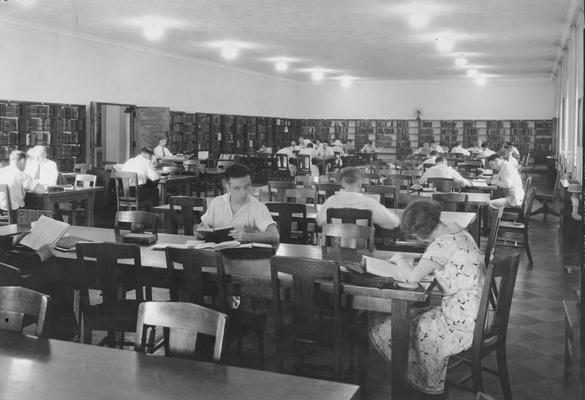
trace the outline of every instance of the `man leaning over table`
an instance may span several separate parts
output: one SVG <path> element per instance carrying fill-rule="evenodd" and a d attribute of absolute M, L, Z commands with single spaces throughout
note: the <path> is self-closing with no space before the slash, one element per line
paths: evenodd
<path fill-rule="evenodd" d="M 217 228 L 232 225 L 234 229 L 229 233 L 236 241 L 244 242 L 279 243 L 279 233 L 275 223 L 267 207 L 250 194 L 251 186 L 250 169 L 244 165 L 235 163 L 225 170 L 224 176 L 227 193 L 212 200 L 205 214 L 201 217 L 202 225 Z"/>
<path fill-rule="evenodd" d="M 493 176 L 489 182 L 492 185 L 494 185 L 506 192 L 506 196 L 488 201 L 488 204 L 491 208 L 496 209 L 503 207 L 516 207 L 521 205 L 525 195 L 521 178 L 517 168 L 508 161 L 504 160 L 501 155 L 496 153 L 487 158 L 487 162 L 494 171 L 498 169 L 498 173 Z"/>
<path fill-rule="evenodd" d="M 427 170 L 422 176 L 419 180 L 419 184 L 426 184 L 429 178 L 443 178 L 452 179 L 456 182 L 460 183 L 464 186 L 471 186 L 471 182 L 468 180 L 462 177 L 460 173 L 453 168 L 447 165 L 447 161 L 444 157 L 440 156 L 436 158 L 435 165 Z"/>
<path fill-rule="evenodd" d="M 160 174 L 155 169 L 152 162 L 153 154 L 153 150 L 145 146 L 138 155 L 126 161 L 121 167 L 121 171 L 126 172 L 132 172 L 137 174 L 137 185 L 141 187 L 141 191 L 142 197 L 148 196 L 152 196 L 155 205 L 159 203 L 158 181 L 160 178 Z"/>
<path fill-rule="evenodd" d="M 16 220 L 16 210 L 25 206 L 24 198 L 27 191 L 41 194 L 45 192 L 44 186 L 24 172 L 25 166 L 27 161 L 27 157 L 25 153 L 18 150 L 10 152 L 10 163 L 7 167 L 0 168 L 0 184 L 6 184 L 9 188 L 13 220 Z M 7 210 L 7 205 L 6 198 L 4 193 L 0 193 L 0 207 L 5 213 Z"/>

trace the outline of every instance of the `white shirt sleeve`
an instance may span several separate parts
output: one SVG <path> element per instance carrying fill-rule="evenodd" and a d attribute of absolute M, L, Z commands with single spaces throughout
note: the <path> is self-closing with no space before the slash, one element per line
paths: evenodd
<path fill-rule="evenodd" d="M 372 199 L 371 200 L 372 218 L 374 223 L 382 228 L 387 229 L 394 229 L 400 225 L 400 220 L 397 215 L 396 215 L 385 207 L 380 203 Z"/>
<path fill-rule="evenodd" d="M 43 174 L 47 183 L 54 185 L 57 184 L 59 174 L 57 165 L 54 161 L 48 160 L 46 161 L 42 167 L 44 169 Z"/>
<path fill-rule="evenodd" d="M 257 203 L 254 207 L 254 222 L 257 229 L 261 232 L 265 232 L 269 226 L 275 224 L 275 223 L 268 209 L 265 205 L 261 203 Z"/>
<path fill-rule="evenodd" d="M 215 198 L 214 198 L 208 206 L 206 212 L 201 216 L 201 220 L 203 224 L 213 227 L 214 226 L 215 218 L 215 211 L 219 200 L 221 199 L 219 197 Z"/>
<path fill-rule="evenodd" d="M 147 160 L 148 162 L 146 166 L 146 172 L 148 179 L 152 180 L 150 181 L 155 181 L 160 179 L 160 175 L 159 174 L 154 168 L 152 164 L 149 160 Z"/>

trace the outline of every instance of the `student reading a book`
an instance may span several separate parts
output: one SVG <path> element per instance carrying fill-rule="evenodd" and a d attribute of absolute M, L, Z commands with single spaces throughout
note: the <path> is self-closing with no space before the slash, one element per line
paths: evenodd
<path fill-rule="evenodd" d="M 444 178 L 451 179 L 462 184 L 462 186 L 471 186 L 471 182 L 468 180 L 462 177 L 460 173 L 453 168 L 447 165 L 447 161 L 444 157 L 440 156 L 435 158 L 435 166 L 428 169 L 426 171 L 419 180 L 419 183 L 426 184 L 429 178 Z"/>
<path fill-rule="evenodd" d="M 13 220 L 16 221 L 16 216 L 17 210 L 25 205 L 24 198 L 27 191 L 38 193 L 44 193 L 46 190 L 44 186 L 24 172 L 27 161 L 26 153 L 16 150 L 11 152 L 9 157 L 10 161 L 9 165 L 0 169 L 0 184 L 6 184 L 9 189 Z M 0 207 L 3 211 L 7 211 L 7 203 L 5 193 L 0 193 Z"/>
<path fill-rule="evenodd" d="M 484 277 L 483 256 L 472 236 L 463 228 L 457 225 L 446 225 L 440 221 L 441 207 L 437 202 L 422 199 L 411 202 L 403 214 L 401 228 L 404 232 L 430 244 L 417 264 L 413 266 L 400 256 L 392 259 L 409 282 L 419 282 L 429 274 L 433 273 L 443 294 L 441 306 L 420 309 L 413 318 L 410 332 L 408 369 L 407 378 L 410 385 L 418 391 L 432 395 L 439 395 L 443 393 L 449 357 L 471 347 L 476 316 L 478 311 Z M 391 317 L 373 326 L 370 332 L 370 339 L 380 353 L 387 361 L 391 363 Z"/>
<path fill-rule="evenodd" d="M 230 235 L 235 241 L 244 242 L 279 243 L 279 233 L 272 217 L 266 206 L 250 195 L 251 185 L 250 170 L 247 166 L 237 163 L 228 167 L 225 171 L 224 176 L 227 193 L 212 200 L 205 214 L 201 217 L 202 225 L 213 228 L 233 226 Z"/>
<path fill-rule="evenodd" d="M 58 176 L 59 173 L 57 165 L 54 161 L 47 159 L 47 153 L 45 147 L 40 145 L 38 145 L 28 150 L 27 154 L 28 158 L 24 172 L 32 178 L 36 180 L 42 185 L 53 186 L 57 184 Z"/>
<path fill-rule="evenodd" d="M 363 181 L 363 176 L 359 169 L 352 167 L 342 168 L 339 176 L 340 184 L 343 189 L 327 199 L 317 214 L 316 221 L 319 226 L 324 226 L 327 222 L 326 217 L 328 208 L 348 208 L 367 209 L 372 210 L 372 219 L 374 224 L 385 229 L 393 229 L 398 227 L 400 223 L 400 218 L 377 201 L 365 195 L 361 192 Z"/>

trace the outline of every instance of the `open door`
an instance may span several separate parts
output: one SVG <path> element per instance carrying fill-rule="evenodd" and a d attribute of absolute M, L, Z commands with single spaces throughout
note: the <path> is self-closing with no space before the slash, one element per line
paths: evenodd
<path fill-rule="evenodd" d="M 90 136 L 88 152 L 92 165 L 101 167 L 106 162 L 111 162 L 120 163 L 126 161 L 132 153 L 130 145 L 134 127 L 134 105 L 93 102 L 90 105 Z"/>

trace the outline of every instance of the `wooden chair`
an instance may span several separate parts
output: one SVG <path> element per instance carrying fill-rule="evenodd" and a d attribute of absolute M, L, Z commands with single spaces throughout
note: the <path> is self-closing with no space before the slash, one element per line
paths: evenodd
<path fill-rule="evenodd" d="M 205 250 L 183 249 L 169 247 L 165 249 L 167 268 L 170 274 L 171 282 L 170 292 L 171 301 L 183 301 L 213 308 L 227 315 L 229 319 L 228 334 L 228 342 L 237 341 L 238 353 L 240 352 L 242 339 L 252 333 L 256 335 L 257 341 L 259 365 L 263 366 L 264 354 L 264 332 L 266 321 L 266 315 L 247 312 L 241 308 L 235 309 L 229 308 L 227 304 L 227 283 L 232 279 L 225 274 L 223 255 L 219 252 Z M 184 274 L 181 278 L 174 264 L 180 265 Z M 202 270 L 206 268 L 216 270 L 215 274 L 210 274 Z M 209 298 L 213 299 L 212 304 L 204 301 Z"/>
<path fill-rule="evenodd" d="M 298 162 L 297 175 L 312 175 L 311 166 L 311 159 L 310 155 L 306 154 L 299 154 L 297 157 Z"/>
<path fill-rule="evenodd" d="M 14 217 L 13 212 L 10 195 L 10 191 L 8 185 L 4 184 L 0 184 L 0 198 L 5 199 L 6 203 L 6 210 L 1 210 L 2 214 L 0 217 L 0 225 L 8 225 L 14 223 Z"/>
<path fill-rule="evenodd" d="M 123 209 L 134 210 L 151 209 L 154 205 L 155 200 L 152 196 L 148 196 L 137 184 L 137 174 L 130 172 L 123 172 L 115 171 L 111 174 L 115 182 L 117 205 L 117 210 L 125 210 Z"/>
<path fill-rule="evenodd" d="M 455 191 L 457 192 L 461 192 L 461 184 L 455 181 L 451 178 L 427 178 L 427 182 L 429 186 L 434 186 L 437 191 L 447 193 Z"/>
<path fill-rule="evenodd" d="M 529 191 L 532 186 L 532 177 L 527 177 L 524 183 L 523 188 L 525 195 L 522 202 L 521 206 L 509 207 L 505 207 L 503 215 L 502 220 L 506 221 L 523 222 L 524 217 L 523 212 L 527 200 L 527 196 Z M 536 192 L 535 194 L 535 200 L 536 198 Z"/>
<path fill-rule="evenodd" d="M 268 184 L 269 200 L 272 201 L 285 202 L 285 191 L 288 189 L 296 189 L 296 185 L 294 182 L 284 181 L 269 181 Z"/>
<path fill-rule="evenodd" d="M 36 322 L 35 335 L 39 337 L 43 335 L 47 312 L 50 296 L 28 289 L 22 287 L 10 286 L 2 286 L 0 289 L 0 330 L 7 330 L 11 331 L 22 332 L 24 321 L 26 316 L 31 316 L 36 317 Z"/>
<path fill-rule="evenodd" d="M 147 340 L 152 336 L 148 334 L 148 328 L 164 327 L 164 356 L 190 358 L 195 356 L 198 333 L 215 337 L 215 343 L 213 351 L 213 361 L 220 362 L 223 348 L 224 335 L 227 319 L 226 314 L 195 304 L 189 303 L 167 302 L 144 302 L 139 305 L 137 317 L 135 351 L 140 352 L 146 352 Z"/>
<path fill-rule="evenodd" d="M 86 283 L 81 289 L 79 295 L 79 302 L 80 324 L 84 343 L 91 344 L 93 330 L 107 331 L 107 335 L 98 345 L 125 345 L 124 338 L 124 332 L 134 332 L 136 327 L 138 306 L 141 302 L 152 300 L 151 289 L 144 286 L 141 275 L 142 269 L 140 247 L 133 244 L 109 243 L 77 243 L 77 260 Z M 89 289 L 97 289 L 102 291 L 102 302 L 98 304 L 90 304 Z M 126 299 L 126 291 L 135 290 L 135 299 Z M 122 264 L 118 261 L 132 259 L 132 264 Z M 118 341 L 116 337 L 117 332 L 122 333 Z"/>
<path fill-rule="evenodd" d="M 182 225 L 184 229 L 183 235 L 194 235 L 194 224 L 201 224 L 201 216 L 207 211 L 207 202 L 205 198 L 201 198 L 185 196 L 169 196 L 170 213 L 169 218 L 174 218 L 177 225 Z M 202 210 L 194 210 L 194 207 L 200 207 Z M 174 234 L 178 232 L 170 232 Z"/>
<path fill-rule="evenodd" d="M 19 286 L 21 282 L 21 271 L 20 269 L 4 263 L 0 263 L 0 286 Z"/>
<path fill-rule="evenodd" d="M 286 354 L 292 354 L 300 360 L 296 367 L 304 365 L 304 356 L 308 346 L 318 346 L 332 349 L 334 354 L 334 374 L 338 380 L 341 376 L 343 354 L 352 354 L 354 341 L 350 340 L 349 331 L 349 324 L 345 324 L 342 315 L 340 273 L 338 264 L 334 261 L 309 259 L 294 257 L 272 256 L 270 264 L 275 323 L 277 364 L 279 371 L 285 371 L 284 360 Z M 281 279 L 280 274 L 292 275 L 292 292 L 290 297 L 292 301 L 292 317 L 288 315 L 285 311 Z M 324 299 L 325 295 L 319 290 L 318 280 L 325 280 L 331 283 L 332 287 L 328 291 L 327 300 Z M 349 352 L 343 348 L 347 345 L 352 346 Z"/>
<path fill-rule="evenodd" d="M 499 227 L 503 211 L 503 208 L 498 208 L 494 214 L 492 219 L 489 233 L 484 253 L 484 262 L 486 266 L 490 263 L 493 257 L 493 253 L 495 248 L 496 241 L 499 230 Z"/>
<path fill-rule="evenodd" d="M 326 219 L 328 224 L 334 223 L 351 224 L 357 224 L 361 225 L 372 226 L 372 211 L 368 209 L 346 208 L 328 208 L 326 214 Z"/>
<path fill-rule="evenodd" d="M 81 207 L 77 201 L 73 201 L 66 203 L 60 203 L 59 208 L 59 212 L 64 215 L 68 215 L 70 219 L 69 222 L 72 225 L 76 225 L 79 218 L 85 214 L 85 208 Z M 97 176 L 91 174 L 87 174 L 77 174 L 75 177 L 74 188 L 79 189 L 92 188 L 96 186 Z"/>
<path fill-rule="evenodd" d="M 288 156 L 289 155 L 280 153 L 274 155 L 273 171 L 278 178 L 279 179 L 283 178 L 284 179 L 291 179 L 291 173 L 289 167 L 290 166 Z"/>
<path fill-rule="evenodd" d="M 81 174 L 87 174 L 88 170 L 92 169 L 91 168 L 91 163 L 75 163 L 74 165 L 73 172 Z"/>
<path fill-rule="evenodd" d="M 380 195 L 380 203 L 388 208 L 395 208 L 397 201 L 397 188 L 393 186 L 383 185 L 364 185 L 365 193 L 374 193 Z"/>
<path fill-rule="evenodd" d="M 87 174 L 83 173 L 85 174 L 78 174 L 75 176 L 74 187 L 77 188 L 91 188 L 96 186 L 97 176 L 91 174 Z"/>
<path fill-rule="evenodd" d="M 453 357 L 456 361 L 450 368 L 454 367 L 463 362 L 471 365 L 471 373 L 454 383 L 458 387 L 471 378 L 473 385 L 473 389 L 475 393 L 483 391 L 482 371 L 498 374 L 505 400 L 512 400 L 512 395 L 507 368 L 506 351 L 506 340 L 509 317 L 520 256 L 516 254 L 497 261 L 487 267 L 480 303 L 473 336 L 473 343 L 471 349 Z M 498 287 L 498 293 L 495 310 L 492 315 L 488 317 L 491 291 L 491 286 L 494 281 Z M 482 365 L 482 358 L 496 351 L 497 371 Z"/>
<path fill-rule="evenodd" d="M 314 182 L 313 177 L 310 175 L 299 175 L 295 176 L 294 181 L 297 186 L 301 185 L 306 188 L 311 188 Z"/>
<path fill-rule="evenodd" d="M 156 214 L 144 211 L 118 211 L 115 216 L 114 230 L 116 237 L 120 237 L 121 230 L 127 230 L 133 233 L 141 233 L 148 232 L 157 235 L 158 233 L 158 222 L 159 218 Z"/>
<path fill-rule="evenodd" d="M 384 186 L 385 185 L 397 187 L 399 189 L 408 189 L 412 184 L 413 179 L 411 175 L 395 174 L 388 174 L 383 181 Z"/>
<path fill-rule="evenodd" d="M 442 211 L 446 211 L 467 212 L 469 211 L 468 199 L 468 195 L 463 193 L 433 193 L 431 198 L 441 204 Z"/>
<path fill-rule="evenodd" d="M 374 251 L 374 228 L 370 226 L 356 225 L 357 224 L 346 223 L 336 224 L 326 224 L 322 227 L 321 238 L 321 246 L 334 247 L 339 243 L 339 247 L 345 247 L 356 248 L 365 247 L 370 251 Z M 365 241 L 365 246 L 360 245 Z"/>
<path fill-rule="evenodd" d="M 524 221 L 522 222 L 500 221 L 499 231 L 496 244 L 508 247 L 513 247 L 524 248 L 528 257 L 530 266 L 534 265 L 531 251 L 529 245 L 529 239 L 528 235 L 529 231 L 529 222 L 530 214 L 534 200 L 535 189 L 531 187 L 526 195 L 527 199 L 524 205 L 523 213 Z"/>
<path fill-rule="evenodd" d="M 280 242 L 285 243 L 308 244 L 307 219 L 307 208 L 305 204 L 288 203 L 280 202 L 278 203 L 267 203 L 266 205 L 268 209 L 273 215 L 273 217 L 277 223 L 280 234 Z"/>
<path fill-rule="evenodd" d="M 333 195 L 338 191 L 342 189 L 342 188 L 339 184 L 333 183 L 320 183 L 315 185 L 318 195 L 319 199 L 318 200 L 318 204 L 322 204 L 327 198 Z M 322 192 L 324 192 L 324 197 L 322 197 Z M 323 201 L 320 200 L 323 199 Z"/>

